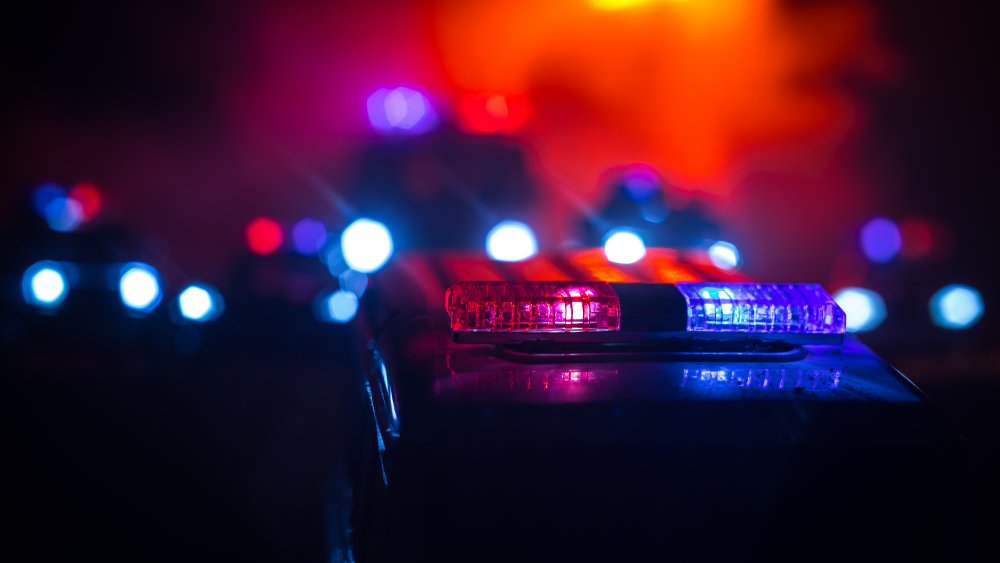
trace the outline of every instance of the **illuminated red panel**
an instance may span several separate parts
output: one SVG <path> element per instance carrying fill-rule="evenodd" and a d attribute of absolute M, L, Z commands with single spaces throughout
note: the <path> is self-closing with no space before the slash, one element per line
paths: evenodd
<path fill-rule="evenodd" d="M 266 255 L 274 253 L 282 244 L 284 237 L 281 227 L 277 222 L 272 219 L 264 217 L 260 217 L 251 221 L 248 225 L 245 232 L 247 243 L 249 248 L 253 253 L 261 255 Z"/>
<path fill-rule="evenodd" d="M 620 329 L 620 304 L 618 296 L 610 286 L 604 283 L 536 282 L 530 283 L 472 282 L 455 284 L 446 292 L 446 305 L 452 329 L 457 332 L 530 332 L 534 333 L 615 331 Z"/>

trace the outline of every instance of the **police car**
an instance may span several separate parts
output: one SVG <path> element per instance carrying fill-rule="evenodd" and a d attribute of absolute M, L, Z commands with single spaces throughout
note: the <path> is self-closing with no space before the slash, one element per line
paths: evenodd
<path fill-rule="evenodd" d="M 702 254 L 654 248 L 632 266 L 609 262 L 599 248 L 505 264 L 471 254 L 401 254 L 372 279 L 362 318 L 369 338 L 366 383 L 372 420 L 354 494 L 353 540 L 355 556 L 361 561 L 666 560 L 833 560 L 918 557 L 936 560 L 962 558 L 961 485 L 955 464 L 962 443 L 949 424 L 916 386 L 845 330 L 845 314 L 818 284 L 756 284 L 714 267 Z"/>

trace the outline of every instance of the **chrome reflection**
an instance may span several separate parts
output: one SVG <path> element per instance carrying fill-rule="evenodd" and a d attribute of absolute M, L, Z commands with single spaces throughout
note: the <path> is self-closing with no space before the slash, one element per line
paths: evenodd
<path fill-rule="evenodd" d="M 516 369 L 498 369 L 488 370 L 481 373 L 459 374 L 453 371 L 451 385 L 454 390 L 462 392 L 480 392 L 491 391 L 514 392 L 534 392 L 539 393 L 548 392 L 569 391 L 578 386 L 597 386 L 609 388 L 617 385 L 618 369 L 576 369 L 518 368 Z"/>
<path fill-rule="evenodd" d="M 704 388 L 709 387 L 732 388 L 741 388 L 749 390 L 783 390 L 800 391 L 813 390 L 817 391 L 837 389 L 840 382 L 841 371 L 836 369 L 820 370 L 812 370 L 777 368 L 747 369 L 730 369 L 721 367 L 696 369 L 692 368 L 684 368 L 680 388 Z"/>
<path fill-rule="evenodd" d="M 375 348 L 372 353 L 372 363 L 373 373 L 368 382 L 377 389 L 377 398 L 373 396 L 373 408 L 375 408 L 377 421 L 384 432 L 392 438 L 398 438 L 400 425 L 394 389 L 386 364 L 380 352 Z"/>

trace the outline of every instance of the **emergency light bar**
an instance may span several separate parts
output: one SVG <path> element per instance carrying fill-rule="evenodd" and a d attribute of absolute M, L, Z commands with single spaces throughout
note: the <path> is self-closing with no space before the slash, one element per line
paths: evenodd
<path fill-rule="evenodd" d="M 612 336 L 616 333 L 689 335 L 752 335 L 762 337 L 782 335 L 844 335 L 846 328 L 846 315 L 818 284 L 776 284 L 685 282 L 673 284 L 658 284 L 543 282 L 461 282 L 450 287 L 446 294 L 446 307 L 456 339 L 467 341 L 497 341 L 503 334 L 518 339 L 548 339 L 561 335 L 583 337 L 587 340 L 623 340 Z M 475 338 L 477 334 L 493 338 Z"/>

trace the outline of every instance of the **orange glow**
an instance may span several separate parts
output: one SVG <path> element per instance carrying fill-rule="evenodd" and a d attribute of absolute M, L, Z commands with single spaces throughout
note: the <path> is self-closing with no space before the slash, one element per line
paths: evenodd
<path fill-rule="evenodd" d="M 598 281 L 611 282 L 635 282 L 642 281 L 627 273 L 617 266 L 610 263 L 605 256 L 603 249 L 588 249 L 575 254 L 570 260 L 573 265 L 577 267 L 593 279 Z"/>
<path fill-rule="evenodd" d="M 589 3 L 595 8 L 607 10 L 617 10 L 635 7 L 650 3 L 652 0 L 590 0 Z"/>
<path fill-rule="evenodd" d="M 679 264 L 676 252 L 665 249 L 647 249 L 647 255 L 640 263 L 646 266 L 651 273 L 650 281 L 654 281 L 662 283 L 674 283 L 686 281 L 697 281 L 702 279 L 688 268 Z"/>
<path fill-rule="evenodd" d="M 573 281 L 574 277 L 561 270 L 552 260 L 540 257 L 536 257 L 519 263 L 510 263 L 508 266 L 514 275 L 514 279 L 528 281 Z"/>
<path fill-rule="evenodd" d="M 875 68 L 870 59 L 878 54 L 872 37 L 870 9 L 858 2 L 830 3 L 789 7 L 775 0 L 648 1 L 576 0 L 498 0 L 469 3 L 435 2 L 437 43 L 448 75 L 459 90 L 477 92 L 525 92 L 533 112 L 521 130 L 548 169 L 578 194 L 594 193 L 602 170 L 636 160 L 650 162 L 677 186 L 720 194 L 729 192 L 745 175 L 762 170 L 811 174 L 821 170 L 846 132 L 856 126 L 858 110 L 835 79 L 846 71 Z"/>

